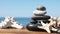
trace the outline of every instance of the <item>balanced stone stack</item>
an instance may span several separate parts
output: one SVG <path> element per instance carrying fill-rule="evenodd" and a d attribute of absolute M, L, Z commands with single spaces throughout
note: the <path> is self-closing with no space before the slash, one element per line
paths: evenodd
<path fill-rule="evenodd" d="M 40 6 L 42 7 L 38 7 L 33 13 L 34 13 L 34 17 L 33 15 L 31 22 L 30 20 L 30 24 L 27 25 L 27 29 L 30 30 L 36 30 L 34 31 L 38 30 L 37 31 L 41 29 L 37 28 L 37 26 L 42 26 L 41 21 L 43 21 L 45 23 L 49 23 L 50 21 L 49 22 L 50 16 L 44 15 L 48 12 L 46 12 L 46 8 L 44 6 Z M 38 25 L 38 23 L 39 23 L 39 24 Z"/>
<path fill-rule="evenodd" d="M 50 18 L 50 16 L 44 15 L 48 12 L 46 12 L 46 8 L 44 6 L 40 6 L 42 7 L 38 8 L 33 12 L 35 16 L 32 17 L 32 20 L 37 21 L 37 20 L 41 20 L 45 23 L 49 23 L 49 21 L 48 21 Z M 33 21 L 32 22 L 33 24 Z"/>

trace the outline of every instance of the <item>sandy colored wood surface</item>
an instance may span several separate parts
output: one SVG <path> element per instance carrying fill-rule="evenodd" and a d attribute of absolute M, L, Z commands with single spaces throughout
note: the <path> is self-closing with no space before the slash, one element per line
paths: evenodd
<path fill-rule="evenodd" d="M 50 34 L 46 32 L 42 32 L 38 31 L 40 32 L 36 31 L 29 31 L 26 29 L 0 29 L 0 34 Z M 49 33 L 52 34 L 58 34 L 56 33 Z"/>

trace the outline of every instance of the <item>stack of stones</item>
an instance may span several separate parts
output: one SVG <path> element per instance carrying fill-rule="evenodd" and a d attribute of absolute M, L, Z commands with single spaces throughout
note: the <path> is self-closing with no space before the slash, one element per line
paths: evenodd
<path fill-rule="evenodd" d="M 33 23 L 35 20 L 35 25 L 39 19 L 40 20 L 44 22 L 45 23 L 49 23 L 50 16 L 44 15 L 48 12 L 46 12 L 46 8 L 44 6 L 40 6 L 42 7 L 38 8 L 33 12 L 35 16 L 32 17 L 32 19 L 31 23 Z"/>
<path fill-rule="evenodd" d="M 42 20 L 44 23 L 49 23 L 50 21 L 49 22 L 50 16 L 44 15 L 48 12 L 46 12 L 46 8 L 44 6 L 40 6 L 42 7 L 39 7 L 33 12 L 35 16 L 33 16 L 31 22 L 30 20 L 30 24 L 27 25 L 27 29 L 30 30 L 36 30 L 34 31 L 38 30 L 37 31 L 41 29 L 37 28 L 37 26 L 42 26 L 41 23 Z M 39 22 L 38 23 L 38 21 L 39 21 Z M 38 24 L 39 23 L 41 24 Z"/>

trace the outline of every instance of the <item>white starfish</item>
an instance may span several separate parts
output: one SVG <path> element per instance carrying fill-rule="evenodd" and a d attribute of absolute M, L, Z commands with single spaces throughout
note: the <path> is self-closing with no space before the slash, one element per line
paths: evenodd
<path fill-rule="evenodd" d="M 44 26 L 39 26 L 37 27 L 45 30 L 49 33 L 51 33 L 49 27 L 51 25 L 46 24 L 41 21 L 41 24 Z"/>
<path fill-rule="evenodd" d="M 11 23 L 13 24 L 9 25 L 14 28 L 21 29 L 23 28 L 22 24 L 19 25 L 18 22 L 17 23 L 14 19 L 14 17 L 11 18 Z"/>
<path fill-rule="evenodd" d="M 52 32 L 49 30 L 56 31 L 58 30 L 52 27 L 51 26 L 50 24 L 46 23 L 46 24 L 41 21 L 41 24 L 44 26 L 38 26 L 38 28 L 46 30 L 49 34 L 50 33 Z"/>
<path fill-rule="evenodd" d="M 6 19 L 3 21 L 1 21 L 0 26 L 0 28 L 5 28 L 9 26 L 8 24 L 7 26 L 8 22 L 10 24 L 10 17 L 8 16 L 4 18 Z"/>

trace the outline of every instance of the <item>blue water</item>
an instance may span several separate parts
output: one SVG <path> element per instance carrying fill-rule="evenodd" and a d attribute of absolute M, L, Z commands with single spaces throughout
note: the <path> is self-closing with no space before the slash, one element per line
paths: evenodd
<path fill-rule="evenodd" d="M 30 23 L 31 18 L 24 17 L 20 18 L 22 17 L 16 17 L 13 19 L 19 23 L 17 24 L 28 25 L 26 24 Z M 0 22 L 4 20 L 5 18 L 4 17 L 0 17 Z"/>

